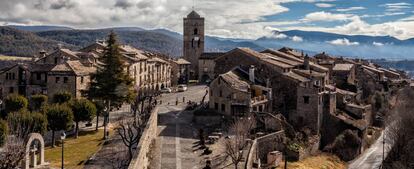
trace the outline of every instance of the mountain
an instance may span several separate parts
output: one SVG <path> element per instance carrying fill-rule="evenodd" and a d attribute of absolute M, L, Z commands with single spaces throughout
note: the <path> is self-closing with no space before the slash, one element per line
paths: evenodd
<path fill-rule="evenodd" d="M 259 45 L 268 48 L 279 48 L 283 46 L 287 46 L 298 50 L 302 50 L 308 53 L 319 53 L 323 51 L 333 55 L 351 57 L 370 59 L 378 59 L 382 58 L 394 60 L 414 59 L 413 52 L 414 54 L 414 39 L 400 40 L 390 36 L 377 36 L 355 35 L 344 35 L 331 33 L 310 31 L 291 30 L 282 32 L 276 31 L 274 32 L 273 36 L 261 37 L 253 42 Z"/>
<path fill-rule="evenodd" d="M 48 25 L 42 26 L 26 26 L 14 25 L 10 25 L 8 26 L 19 30 L 26 31 L 36 32 L 45 31 L 63 30 L 73 30 L 73 28 L 62 26 L 46 26 Z"/>
<path fill-rule="evenodd" d="M 0 27 L 0 54 L 6 55 L 17 56 L 32 56 L 36 54 L 41 50 L 45 50 L 50 51 L 58 47 L 58 44 L 61 44 L 66 47 L 70 48 L 74 48 L 75 46 L 64 43 L 57 41 L 44 38 L 40 37 L 35 34 L 31 32 L 18 30 L 10 27 Z"/>

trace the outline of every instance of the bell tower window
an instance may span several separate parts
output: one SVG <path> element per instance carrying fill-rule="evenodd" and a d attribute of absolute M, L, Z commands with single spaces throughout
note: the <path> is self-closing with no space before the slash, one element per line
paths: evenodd
<path fill-rule="evenodd" d="M 196 27 L 194 30 L 194 35 L 198 35 L 198 29 Z"/>

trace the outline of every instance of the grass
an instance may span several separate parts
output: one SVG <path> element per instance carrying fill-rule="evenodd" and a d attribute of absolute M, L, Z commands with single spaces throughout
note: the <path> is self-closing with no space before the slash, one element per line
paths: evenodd
<path fill-rule="evenodd" d="M 98 132 L 92 131 L 84 132 L 80 132 L 78 139 L 70 138 L 66 138 L 64 145 L 64 162 L 65 168 L 72 169 L 80 169 L 84 167 L 84 163 L 95 153 L 103 146 L 103 130 L 96 131 Z M 45 161 L 50 162 L 50 166 L 60 168 L 61 164 L 61 148 L 60 144 L 54 148 L 50 147 L 45 147 Z"/>
<path fill-rule="evenodd" d="M 345 162 L 342 161 L 337 157 L 333 155 L 327 154 L 321 154 L 321 155 L 309 157 L 301 161 L 290 163 L 288 163 L 288 167 L 286 168 L 293 169 L 344 169 L 347 167 Z M 282 165 L 278 167 L 280 169 L 284 168 L 284 163 L 282 163 Z"/>
<path fill-rule="evenodd" d="M 31 58 L 27 57 L 23 57 L 9 56 L 0 55 L 0 60 L 6 61 L 10 61 L 23 60 L 31 60 Z"/>

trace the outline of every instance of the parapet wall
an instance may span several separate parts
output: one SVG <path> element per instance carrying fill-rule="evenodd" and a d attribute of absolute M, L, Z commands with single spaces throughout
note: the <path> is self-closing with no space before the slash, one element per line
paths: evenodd
<path fill-rule="evenodd" d="M 157 130 L 158 112 L 158 108 L 154 108 L 154 109 L 151 113 L 151 115 L 147 124 L 146 128 L 143 133 L 141 137 L 137 147 L 136 152 L 133 157 L 128 168 L 129 169 L 144 169 L 148 168 L 149 162 L 148 154 L 149 154 L 151 146 L 152 141 L 157 137 Z"/>

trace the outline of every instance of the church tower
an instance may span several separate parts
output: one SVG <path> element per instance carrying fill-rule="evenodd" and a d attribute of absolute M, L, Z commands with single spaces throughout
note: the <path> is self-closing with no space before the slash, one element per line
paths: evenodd
<path fill-rule="evenodd" d="M 193 79 L 197 79 L 198 77 L 198 62 L 199 58 L 204 51 L 205 36 L 204 25 L 204 18 L 201 17 L 197 12 L 193 11 L 189 14 L 188 14 L 186 18 L 184 18 L 184 24 L 183 29 L 184 27 L 183 35 L 184 33 L 183 42 L 183 51 L 184 59 L 188 60 L 191 64 L 190 71 L 190 78 Z"/>

